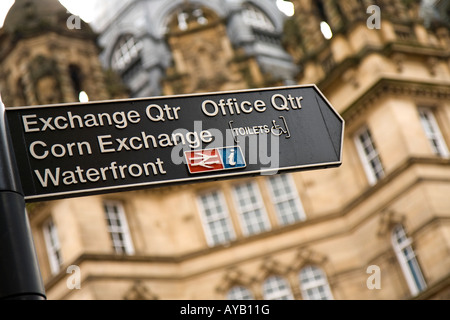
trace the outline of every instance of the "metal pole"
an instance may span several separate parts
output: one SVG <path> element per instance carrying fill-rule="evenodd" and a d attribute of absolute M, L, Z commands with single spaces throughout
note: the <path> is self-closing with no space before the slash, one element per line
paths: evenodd
<path fill-rule="evenodd" d="M 0 299 L 5 300 L 46 300 L 45 291 L 36 254 L 33 240 L 26 211 L 25 202 L 17 166 L 12 148 L 5 107 L 2 102 L 0 96 Z"/>

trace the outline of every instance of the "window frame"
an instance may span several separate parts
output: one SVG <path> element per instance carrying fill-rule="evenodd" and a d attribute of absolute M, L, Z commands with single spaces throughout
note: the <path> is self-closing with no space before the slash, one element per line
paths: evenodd
<path fill-rule="evenodd" d="M 142 58 L 141 56 L 143 48 L 143 43 L 132 34 L 128 33 L 124 33 L 118 37 L 116 43 L 113 48 L 111 53 L 110 62 L 111 68 L 122 75 L 126 73 L 136 62 Z"/>
<path fill-rule="evenodd" d="M 413 296 L 414 296 L 423 291 L 427 288 L 427 285 L 412 245 L 412 239 L 408 237 L 402 224 L 397 224 L 392 228 L 391 235 L 391 243 L 397 258 L 410 291 Z"/>
<path fill-rule="evenodd" d="M 112 248 L 116 254 L 133 255 L 135 251 L 124 207 L 122 201 L 112 200 L 104 200 L 103 203 L 103 209 L 104 211 L 107 229 L 111 239 Z M 112 225 L 111 222 L 112 218 L 119 221 L 121 225 Z M 116 212 L 111 212 L 107 209 L 112 208 L 110 207 L 116 208 Z M 120 234 L 122 238 L 117 239 L 113 236 L 116 234 Z M 121 242 L 121 245 L 117 245 L 116 242 Z M 114 214 L 114 217 L 110 217 L 110 214 Z"/>
<path fill-rule="evenodd" d="M 46 245 L 47 254 L 50 268 L 51 274 L 55 274 L 59 273 L 63 264 L 63 260 L 61 252 L 61 246 L 56 225 L 55 224 L 53 218 L 49 217 L 43 224 L 42 227 L 45 245 Z"/>
<path fill-rule="evenodd" d="M 421 125 L 426 137 L 429 144 L 432 150 L 433 154 L 443 158 L 449 158 L 450 154 L 449 150 L 443 135 L 434 113 L 432 109 L 427 107 L 419 107 L 418 110 Z"/>
<path fill-rule="evenodd" d="M 276 32 L 276 27 L 274 23 L 266 13 L 258 7 L 251 3 L 247 2 L 243 5 L 242 13 L 242 17 L 244 24 L 250 27 L 250 28 L 267 32 L 272 33 Z"/>
<path fill-rule="evenodd" d="M 230 288 L 227 292 L 226 296 L 227 300 L 253 300 L 255 299 L 253 294 L 250 289 L 242 285 L 235 285 Z"/>
<path fill-rule="evenodd" d="M 260 189 L 258 185 L 255 181 L 247 181 L 233 186 L 233 198 L 236 210 L 237 211 L 242 230 L 244 236 L 250 236 L 260 234 L 271 230 L 272 227 L 265 206 L 261 193 Z M 253 226 L 256 224 L 249 224 L 246 218 L 252 212 L 250 220 L 251 222 L 257 221 L 257 225 L 259 230 L 252 232 L 248 226 Z M 255 203 L 247 202 L 251 197 L 251 193 L 248 189 L 239 191 L 237 188 L 251 186 L 251 190 L 256 201 Z M 249 196 L 245 200 L 245 204 L 244 207 L 241 203 L 244 192 Z M 254 213 L 258 210 L 260 210 L 259 217 Z M 262 224 L 262 227 L 259 226 Z"/>
<path fill-rule="evenodd" d="M 357 151 L 365 172 L 369 183 L 372 186 L 385 177 L 385 170 L 383 164 L 381 160 L 380 154 L 374 140 L 371 132 L 368 126 L 362 126 L 359 130 L 355 132 L 354 138 L 354 142 L 356 146 Z M 370 138 L 370 145 L 372 149 L 372 152 L 375 152 L 375 155 L 367 154 L 365 150 L 366 150 L 366 146 L 361 140 L 361 136 L 365 135 Z M 376 171 L 371 162 L 375 160 L 380 167 L 382 171 Z"/>
<path fill-rule="evenodd" d="M 211 247 L 228 244 L 236 239 L 236 235 L 227 204 L 222 190 L 218 189 L 202 193 L 197 196 L 197 204 L 200 212 L 200 216 L 203 228 L 208 246 Z M 213 194 L 217 193 L 219 203 L 223 211 L 220 218 L 212 220 L 207 216 L 205 211 L 206 209 L 202 200 L 202 198 Z M 230 238 L 219 241 L 215 241 L 213 236 L 211 226 L 210 228 L 210 223 L 219 221 L 220 220 L 224 220 L 227 227 Z"/>
<path fill-rule="evenodd" d="M 277 275 L 272 275 L 265 279 L 262 285 L 262 292 L 264 300 L 294 300 L 294 295 L 293 297 L 292 289 L 288 281 L 284 277 Z M 276 280 L 276 287 L 271 283 Z M 268 289 L 271 289 L 271 292 L 268 292 Z"/>
<path fill-rule="evenodd" d="M 302 293 L 303 300 L 334 300 L 334 298 L 329 285 L 328 279 L 323 269 L 317 266 L 313 265 L 308 265 L 303 267 L 298 274 L 300 288 Z M 315 292 L 310 293 L 311 289 Z M 319 289 L 321 287 L 322 291 Z"/>
<path fill-rule="evenodd" d="M 284 226 L 290 225 L 299 222 L 306 220 L 306 213 L 305 211 L 293 178 L 290 174 L 281 174 L 276 176 L 268 177 L 266 181 L 269 192 L 271 201 L 274 207 L 277 218 L 279 225 Z M 283 179 L 285 176 L 287 186 L 290 190 L 290 193 L 280 196 L 275 195 L 273 179 Z M 286 215 L 281 213 L 278 207 L 279 203 L 289 203 L 289 201 L 294 201 L 295 207 L 298 211 L 298 220 L 292 213 L 287 219 Z M 283 192 L 286 188 L 283 183 Z M 283 222 L 283 218 L 289 221 Z"/>

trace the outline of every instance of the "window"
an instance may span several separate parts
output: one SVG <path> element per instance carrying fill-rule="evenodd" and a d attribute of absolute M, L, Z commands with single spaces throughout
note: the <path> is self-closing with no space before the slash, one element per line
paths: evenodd
<path fill-rule="evenodd" d="M 26 92 L 27 92 L 26 86 L 24 80 L 21 78 L 20 78 L 17 83 L 17 89 L 16 94 L 18 98 L 18 102 L 17 105 L 24 106 L 29 104 L 28 99 Z"/>
<path fill-rule="evenodd" d="M 231 223 L 226 205 L 223 196 L 223 194 L 218 191 L 214 191 L 207 194 L 201 195 L 199 198 L 200 207 L 206 236 L 209 246 L 213 246 L 227 243 L 235 239 L 235 234 Z"/>
<path fill-rule="evenodd" d="M 391 239 L 393 247 L 400 265 L 404 274 L 406 280 L 412 295 L 415 295 L 422 291 L 426 288 L 426 284 L 419 265 L 414 251 L 411 245 L 413 241 L 409 238 L 408 238 L 404 229 L 403 225 L 397 225 L 393 230 Z"/>
<path fill-rule="evenodd" d="M 305 219 L 305 214 L 295 186 L 290 175 L 277 175 L 268 178 L 268 182 L 271 198 L 274 204 L 279 222 L 282 225 L 288 225 Z"/>
<path fill-rule="evenodd" d="M 76 65 L 70 65 L 69 68 L 69 72 L 72 83 L 72 87 L 74 92 L 74 96 L 81 102 L 88 102 L 89 98 L 86 92 L 84 91 L 83 86 L 83 77 L 81 69 Z"/>
<path fill-rule="evenodd" d="M 333 33 L 328 20 L 324 4 L 322 0 L 318 0 L 320 1 L 315 1 L 317 6 L 317 12 L 321 21 L 319 26 L 322 33 L 325 39 L 329 40 L 333 37 Z"/>
<path fill-rule="evenodd" d="M 301 270 L 299 274 L 299 278 L 302 295 L 305 300 L 334 300 L 330 290 L 327 278 L 324 272 L 319 268 L 315 266 L 306 266 Z"/>
<path fill-rule="evenodd" d="M 372 186 L 379 180 L 385 176 L 384 170 L 376 147 L 370 132 L 368 128 L 364 127 L 357 134 L 355 140 L 356 146 L 364 167 L 369 182 Z"/>
<path fill-rule="evenodd" d="M 72 83 L 72 87 L 74 91 L 76 97 L 78 97 L 78 94 L 83 90 L 82 85 L 82 81 L 83 77 L 82 76 L 81 69 L 76 65 L 70 65 L 69 68 L 69 72 Z"/>
<path fill-rule="evenodd" d="M 53 221 L 53 219 L 49 219 L 43 226 L 43 233 L 48 255 L 51 273 L 55 274 L 59 272 L 62 264 L 63 263 L 61 253 L 61 248 L 57 231 L 57 229 Z"/>
<path fill-rule="evenodd" d="M 420 120 L 427 138 L 432 148 L 433 153 L 441 157 L 449 157 L 449 152 L 440 130 L 436 120 L 433 113 L 430 109 L 424 108 L 419 109 Z"/>
<path fill-rule="evenodd" d="M 104 209 L 106 214 L 106 218 L 109 232 L 111 237 L 112 243 L 114 249 L 117 254 L 127 254 L 129 255 L 134 254 L 134 250 L 129 231 L 124 209 L 121 203 L 116 201 L 108 201 L 104 203 Z"/>
<path fill-rule="evenodd" d="M 266 14 L 259 9 L 254 6 L 249 4 L 245 4 L 243 14 L 244 23 L 256 29 L 272 32 L 276 30 L 273 24 Z"/>
<path fill-rule="evenodd" d="M 320 62 L 325 73 L 328 73 L 332 71 L 336 66 L 337 65 L 332 52 L 330 50 L 325 57 L 326 58 L 321 59 Z"/>
<path fill-rule="evenodd" d="M 246 287 L 240 286 L 235 286 L 229 290 L 227 294 L 227 299 L 230 300 L 254 300 L 254 298 L 252 294 Z"/>
<path fill-rule="evenodd" d="M 290 287 L 288 283 L 285 279 L 280 276 L 270 276 L 263 284 L 263 296 L 265 300 L 293 300 L 293 296 Z"/>
<path fill-rule="evenodd" d="M 208 23 L 208 19 L 206 18 L 202 9 L 200 8 L 196 8 L 191 11 L 187 12 L 185 11 L 181 11 L 177 14 L 178 28 L 183 31 L 187 30 L 189 26 L 189 20 L 192 19 L 192 18 L 196 20 L 198 24 L 202 25 L 206 25 Z"/>
<path fill-rule="evenodd" d="M 248 236 L 270 230 L 270 224 L 257 184 L 253 182 L 242 184 L 234 187 L 234 196 L 242 225 L 244 235 Z"/>
<path fill-rule="evenodd" d="M 409 26 L 403 26 L 398 25 L 394 26 L 394 31 L 396 36 L 398 40 L 403 41 L 414 40 L 415 38 L 414 32 L 412 28 Z"/>
<path fill-rule="evenodd" d="M 111 65 L 113 69 L 122 73 L 126 71 L 130 67 L 137 63 L 136 61 L 140 60 L 140 54 L 143 47 L 141 42 L 136 40 L 132 35 L 124 35 L 118 41 L 112 55 Z"/>

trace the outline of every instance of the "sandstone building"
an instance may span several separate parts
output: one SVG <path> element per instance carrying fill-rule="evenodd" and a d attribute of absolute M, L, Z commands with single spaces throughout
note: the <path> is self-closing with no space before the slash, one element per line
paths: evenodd
<path fill-rule="evenodd" d="M 450 293 L 450 152 L 450 33 L 447 17 L 434 17 L 425 25 L 419 1 L 365 1 L 293 0 L 295 14 L 288 18 L 277 10 L 275 1 L 158 0 L 111 2 L 106 15 L 94 24 L 98 39 L 85 24 L 80 30 L 66 30 L 67 12 L 55 1 L 16 1 L 0 32 L 0 89 L 6 106 L 29 105 L 76 101 L 79 93 L 84 90 L 92 101 L 124 96 L 125 92 L 106 70 L 111 69 L 122 79 L 131 97 L 281 86 L 289 84 L 316 84 L 345 120 L 343 163 L 339 168 L 179 186 L 29 204 L 28 212 L 48 299 L 336 299 L 450 299 Z M 68 279 L 76 271 L 81 271 L 80 289 L 69 286 Z"/>

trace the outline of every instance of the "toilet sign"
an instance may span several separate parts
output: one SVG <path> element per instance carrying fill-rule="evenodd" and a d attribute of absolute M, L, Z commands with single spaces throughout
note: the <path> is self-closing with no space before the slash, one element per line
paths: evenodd
<path fill-rule="evenodd" d="M 293 171 L 334 167 L 341 166 L 344 121 L 315 85 L 310 85 L 158 97 L 83 103 L 7 108 L 6 113 L 23 190 L 27 201 L 39 201 L 169 185 L 259 175 L 267 175 Z"/>

